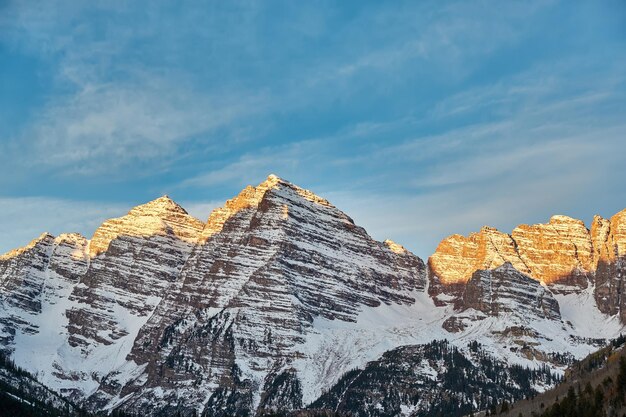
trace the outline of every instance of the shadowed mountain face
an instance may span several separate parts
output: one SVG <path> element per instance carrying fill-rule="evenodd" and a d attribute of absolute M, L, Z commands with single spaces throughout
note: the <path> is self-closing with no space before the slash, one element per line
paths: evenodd
<path fill-rule="evenodd" d="M 621 331 L 621 293 L 625 231 L 622 212 L 609 220 L 596 218 L 590 232 L 580 221 L 555 215 L 547 225 L 519 226 L 510 236 L 488 228 L 467 238 L 456 235 L 443 241 L 427 267 L 422 260 L 392 241 L 378 242 L 325 199 L 272 175 L 256 187 L 246 187 L 239 195 L 211 213 L 206 223 L 198 220 L 166 196 L 129 210 L 128 215 L 102 223 L 90 241 L 79 235 L 42 236 L 25 247 L 0 257 L 0 341 L 2 349 L 53 389 L 93 410 L 117 409 L 154 414 L 203 412 L 209 415 L 244 415 L 305 407 L 342 380 L 343 374 L 380 358 L 391 349 L 445 338 L 471 363 L 470 341 L 480 340 L 486 353 L 502 364 L 545 365 L 558 375 L 565 363 L 557 357 L 581 357 Z M 408 410 L 416 404 L 413 397 L 404 408 L 396 401 L 393 409 Z M 417 348 L 403 351 L 407 356 L 423 352 Z"/>

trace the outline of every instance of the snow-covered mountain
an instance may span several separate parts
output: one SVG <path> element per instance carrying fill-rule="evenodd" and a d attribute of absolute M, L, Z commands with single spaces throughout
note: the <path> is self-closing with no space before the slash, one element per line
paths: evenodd
<path fill-rule="evenodd" d="M 16 363 L 36 375 L 45 385 L 93 410 L 121 409 L 154 414 L 204 412 L 210 415 L 250 415 L 263 410 L 288 410 L 306 407 L 332 388 L 350 370 L 362 368 L 400 346 L 421 345 L 443 338 L 471 360 L 470 342 L 478 340 L 484 353 L 500 363 L 562 372 L 568 358 L 582 357 L 622 331 L 626 310 L 621 296 L 626 248 L 626 210 L 607 220 L 597 217 L 589 231 L 581 221 L 555 215 L 547 225 L 519 226 L 510 236 L 487 227 L 468 237 L 455 235 L 443 241 L 427 265 L 394 241 L 376 242 L 346 215 L 323 198 L 272 175 L 256 187 L 249 187 L 210 215 L 206 223 L 196 219 L 166 196 L 132 209 L 126 216 L 104 222 L 89 241 L 81 235 L 41 236 L 27 246 L 0 256 L 0 344 Z M 407 396 L 407 404 L 395 404 L 408 414 L 417 409 Z M 414 347 L 405 352 L 424 352 L 424 348 Z M 414 367 L 422 362 L 407 361 Z"/>

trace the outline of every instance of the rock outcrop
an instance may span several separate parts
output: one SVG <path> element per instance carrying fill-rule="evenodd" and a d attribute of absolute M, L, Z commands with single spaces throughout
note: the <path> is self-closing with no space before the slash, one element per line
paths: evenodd
<path fill-rule="evenodd" d="M 626 301 L 621 297 L 623 286 L 624 252 L 626 248 L 626 210 L 615 215 L 609 221 L 596 215 L 589 231 L 582 221 L 561 215 L 553 216 L 547 224 L 519 225 L 508 235 L 488 227 L 467 237 L 454 235 L 443 240 L 429 260 L 429 267 L 431 283 L 430 293 L 440 305 L 458 301 L 475 271 L 497 268 L 507 261 L 517 270 L 548 286 L 553 293 L 577 293 L 590 286 L 594 287 L 596 303 L 601 312 L 612 315 L 619 313 L 622 321 L 626 322 Z"/>
<path fill-rule="evenodd" d="M 505 314 L 510 324 L 516 326 L 523 326 L 530 321 L 543 319 L 560 321 L 561 317 L 558 303 L 550 291 L 535 280 L 520 272 L 508 262 L 492 270 L 481 270 L 475 271 L 470 279 L 465 285 L 461 295 L 455 301 L 455 310 L 461 313 L 452 316 L 444 322 L 443 326 L 450 332 L 457 332 L 466 328 L 469 321 L 474 321 L 489 317 L 497 317 Z M 482 314 L 467 315 L 468 310 Z"/>
<path fill-rule="evenodd" d="M 463 309 L 471 308 L 491 316 L 497 316 L 504 313 L 515 314 L 528 318 L 532 316 L 554 320 L 561 320 L 558 303 L 550 291 L 526 275 L 519 272 L 509 262 L 493 270 L 486 270 L 476 271 L 468 282 L 459 307 Z"/>
<path fill-rule="evenodd" d="M 594 244 L 595 286 L 595 296 L 598 307 L 604 314 L 619 314 L 622 321 L 626 323 L 626 296 L 624 298 L 626 274 L 626 209 L 611 217 L 610 221 L 598 217 L 594 218 L 591 231 Z"/>

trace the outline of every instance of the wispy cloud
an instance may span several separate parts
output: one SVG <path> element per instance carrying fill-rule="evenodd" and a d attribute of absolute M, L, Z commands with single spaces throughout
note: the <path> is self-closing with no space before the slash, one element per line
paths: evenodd
<path fill-rule="evenodd" d="M 212 169 L 208 171 L 183 180 L 177 187 L 182 188 L 188 188 L 209 187 L 219 185 L 230 184 L 236 187 L 260 182 L 268 175 L 272 173 L 286 177 L 294 176 L 311 164 L 311 160 L 319 160 L 321 167 L 324 162 L 323 152 L 319 151 L 324 147 L 320 140 L 305 140 L 277 147 L 267 147 L 251 153 L 243 154 L 234 161 L 216 169 Z"/>
<path fill-rule="evenodd" d="M 112 175 L 121 168 L 132 169 L 133 165 L 151 162 L 162 163 L 180 158 L 182 145 L 202 138 L 204 151 L 211 151 L 223 146 L 220 140 L 212 136 L 213 132 L 245 114 L 250 114 L 258 103 L 257 98 L 249 97 L 243 99 L 232 97 L 215 98 L 202 96 L 158 80 L 154 80 L 148 85 L 132 85 L 108 84 L 84 87 L 78 94 L 51 103 L 37 119 L 31 130 L 25 132 L 19 140 L 19 155 L 24 155 L 23 164 L 32 166 L 62 168 L 65 175 L 97 175 L 105 173 Z"/>
<path fill-rule="evenodd" d="M 265 14 L 271 13 L 270 6 L 256 6 L 233 3 L 232 9 L 214 4 L 205 7 L 173 8 L 170 18 L 163 22 L 164 4 L 152 4 L 148 7 L 136 7 L 123 2 L 85 4 L 66 0 L 41 4 L 37 7 L 21 2 L 10 3 L 1 22 L 6 29 L 4 37 L 12 43 L 44 55 L 56 69 L 57 81 L 63 88 L 39 110 L 30 127 L 17 138 L 20 150 L 27 144 L 27 156 L 20 164 L 48 168 L 62 175 L 99 175 L 130 171 L 135 175 L 152 163 L 161 171 L 171 159 L 180 160 L 180 154 L 200 143 L 206 152 L 236 146 L 238 131 L 252 138 L 262 136 L 277 114 L 322 106 L 340 96 L 349 97 L 363 88 L 384 88 L 395 79 L 400 81 L 417 68 L 429 68 L 429 76 L 458 71 L 467 72 L 487 54 L 517 41 L 524 36 L 524 20 L 550 6 L 550 1 L 533 1 L 522 6 L 511 5 L 495 8 L 486 3 L 471 8 L 459 1 L 437 7 L 432 3 L 411 6 L 366 8 L 335 33 L 332 9 L 322 8 L 315 13 L 299 8 L 288 8 L 289 21 L 309 23 L 298 34 L 298 39 L 324 39 L 333 46 L 311 65 L 296 67 L 287 60 L 261 89 L 232 77 L 231 72 L 257 70 L 251 76 L 263 74 L 265 60 L 280 59 L 259 32 Z M 220 53 L 221 59 L 204 59 L 191 48 L 179 47 L 190 42 L 200 46 L 205 54 Z M 242 23 L 235 31 L 220 19 L 233 17 Z M 297 46 L 286 36 L 284 46 L 287 52 Z M 370 28 L 364 40 L 363 26 Z M 247 120 L 252 114 L 259 116 L 255 121 Z M 242 56 L 234 61 L 233 50 Z M 376 126 L 368 120 L 362 126 Z M 213 31 L 209 22 L 221 30 Z M 266 146 L 262 143 L 257 143 L 258 150 Z M 228 89 L 217 87 L 221 81 Z"/>

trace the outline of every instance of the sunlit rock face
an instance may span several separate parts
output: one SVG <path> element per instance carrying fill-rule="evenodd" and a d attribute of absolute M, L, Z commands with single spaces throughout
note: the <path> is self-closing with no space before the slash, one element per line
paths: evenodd
<path fill-rule="evenodd" d="M 411 304 L 413 290 L 424 290 L 426 283 L 425 265 L 421 260 L 393 242 L 380 243 L 373 240 L 347 216 L 324 199 L 274 176 L 257 186 L 244 189 L 240 195 L 212 213 L 202 234 L 201 242 L 193 251 L 182 270 L 179 279 L 142 329 L 129 357 L 146 369 L 143 377 L 124 386 L 121 391 L 105 393 L 123 397 L 142 388 L 142 392 L 127 403 L 129 407 L 148 407 L 156 400 L 168 402 L 180 394 L 202 403 L 210 399 L 208 407 L 214 407 L 216 412 L 227 404 L 240 402 L 242 409 L 253 409 L 272 396 L 270 389 L 272 380 L 290 369 L 290 363 L 303 355 L 300 346 L 316 318 L 353 322 L 363 306 L 375 306 L 385 303 Z M 165 400 L 161 398 L 163 389 L 169 390 Z M 106 395 L 98 393 L 103 400 Z"/>
<path fill-rule="evenodd" d="M 443 240 L 439 245 L 436 251 L 430 258 L 430 265 L 432 270 L 440 279 L 441 284 L 447 285 L 467 282 L 475 271 L 483 269 L 494 269 L 509 261 L 515 268 L 522 272 L 529 273 L 529 268 L 522 260 L 518 252 L 516 243 L 511 236 L 489 227 L 483 227 L 478 233 L 474 233 L 466 237 L 459 235 L 453 235 Z"/>
<path fill-rule="evenodd" d="M 529 267 L 531 276 L 549 285 L 554 284 L 583 288 L 587 286 L 589 273 L 592 272 L 593 252 L 590 234 L 582 221 L 565 216 L 552 216 L 548 224 L 522 225 L 514 229 L 511 235 L 517 246 L 519 255 L 522 260 Z"/>
<path fill-rule="evenodd" d="M 429 265 L 431 280 L 429 291 L 439 305 L 446 304 L 446 295 L 453 295 L 457 297 L 464 291 L 465 285 L 477 270 L 494 269 L 508 262 L 519 271 L 529 274 L 530 270 L 521 258 L 518 252 L 516 243 L 510 235 L 500 232 L 496 229 L 489 227 L 483 227 L 480 232 L 471 234 L 467 237 L 460 235 L 453 235 L 443 240 L 438 246 L 436 252 L 429 258 Z"/>
<path fill-rule="evenodd" d="M 593 269 L 593 251 L 590 234 L 583 222 L 564 216 L 553 216 L 548 224 L 522 225 L 515 228 L 510 236 L 489 227 L 483 227 L 480 232 L 472 234 L 468 237 L 453 235 L 443 240 L 429 260 L 431 270 L 441 284 L 446 285 L 467 282 L 474 272 L 481 269 L 494 269 L 507 262 L 511 263 L 518 271 L 529 274 L 534 278 L 547 284 L 561 284 L 586 287 L 587 283 L 586 274 Z"/>
<path fill-rule="evenodd" d="M 589 231 L 582 221 L 561 215 L 553 216 L 547 224 L 519 225 L 509 236 L 494 229 L 486 227 L 468 237 L 453 235 L 443 240 L 429 260 L 429 267 L 431 283 L 430 294 L 441 304 L 458 301 L 468 282 L 476 271 L 494 269 L 507 262 L 515 269 L 546 285 L 555 293 L 579 292 L 590 286 L 594 286 L 596 302 L 600 311 L 609 314 L 623 314 L 625 301 L 621 297 L 623 282 L 623 258 L 626 247 L 626 213 L 622 211 L 609 220 L 596 216 Z"/>
<path fill-rule="evenodd" d="M 197 241 L 199 231 L 204 228 L 204 224 L 190 215 L 180 206 L 168 197 L 164 196 L 148 203 L 135 207 L 125 216 L 105 221 L 95 232 L 90 242 L 89 249 L 90 256 L 94 257 L 108 250 L 112 241 L 119 238 L 136 238 L 160 236 L 166 238 L 174 238 L 192 244 Z"/>

